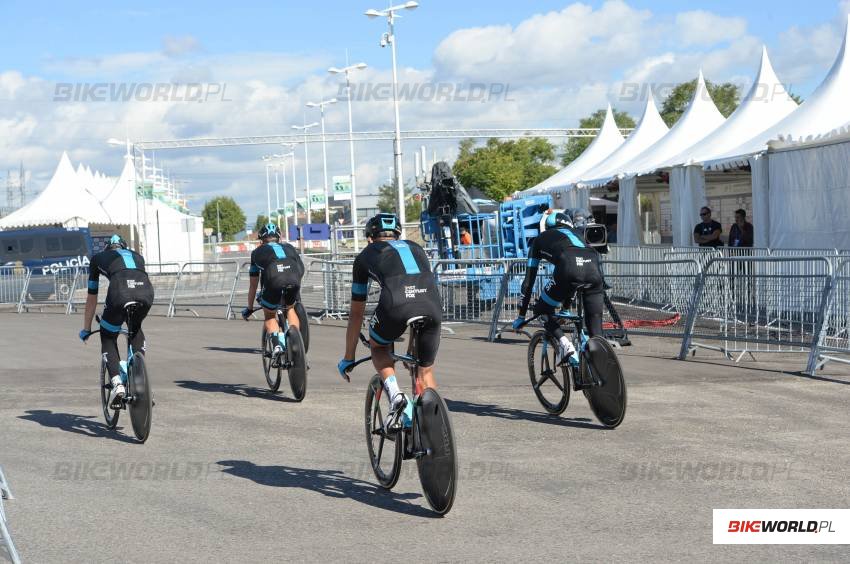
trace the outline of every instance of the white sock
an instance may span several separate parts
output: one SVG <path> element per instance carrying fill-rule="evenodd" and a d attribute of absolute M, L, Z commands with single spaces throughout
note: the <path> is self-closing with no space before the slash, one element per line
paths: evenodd
<path fill-rule="evenodd" d="M 391 403 L 392 403 L 396 396 L 396 395 L 402 393 L 398 385 L 395 375 L 392 375 L 385 380 L 384 381 L 384 387 L 387 393 L 387 395 Z"/>
<path fill-rule="evenodd" d="M 562 358 L 564 358 L 575 352 L 574 346 L 571 340 L 565 335 L 560 338 L 560 346 L 561 350 Z"/>
<path fill-rule="evenodd" d="M 123 384 L 123 382 L 120 375 L 116 375 L 111 378 L 111 383 L 113 387 L 116 387 Z"/>

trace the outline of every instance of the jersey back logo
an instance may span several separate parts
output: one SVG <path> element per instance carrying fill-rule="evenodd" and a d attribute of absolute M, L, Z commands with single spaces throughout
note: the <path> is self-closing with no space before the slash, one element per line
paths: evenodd
<path fill-rule="evenodd" d="M 276 267 L 278 272 L 283 272 L 291 268 L 291 265 L 285 264 L 277 264 Z"/>
<path fill-rule="evenodd" d="M 427 293 L 427 288 L 418 288 L 414 285 L 410 286 L 404 286 L 404 292 L 405 298 L 410 299 L 414 299 L 418 296 Z"/>
<path fill-rule="evenodd" d="M 580 257 L 575 257 L 576 265 L 579 267 L 584 267 L 587 263 L 592 263 L 592 259 L 587 259 Z"/>
<path fill-rule="evenodd" d="M 133 289 L 137 288 L 138 287 L 142 287 L 145 285 L 144 281 L 138 280 L 140 281 L 130 279 L 126 280 L 126 281 L 128 288 Z"/>

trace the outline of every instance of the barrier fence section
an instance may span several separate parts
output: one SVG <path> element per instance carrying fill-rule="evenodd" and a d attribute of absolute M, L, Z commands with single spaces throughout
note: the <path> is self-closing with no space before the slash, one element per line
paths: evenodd
<path fill-rule="evenodd" d="M 11 266 L 0 266 L 0 304 L 13 304 L 17 306 L 21 303 L 30 273 L 30 268 Z"/>
<path fill-rule="evenodd" d="M 850 260 L 845 259 L 835 268 L 832 284 L 832 290 L 826 310 L 826 317 L 816 346 L 812 351 L 809 365 L 815 370 L 822 368 L 827 362 L 832 361 L 850 364 L 850 309 Z"/>
<path fill-rule="evenodd" d="M 443 322 L 458 322 L 490 325 L 496 314 L 503 282 L 512 264 L 517 261 L 492 259 L 440 259 L 431 262 L 442 306 Z"/>
<path fill-rule="evenodd" d="M 738 353 L 737 362 L 744 354 L 758 352 L 806 352 L 815 348 L 822 328 L 825 310 L 832 287 L 832 265 L 825 257 L 731 257 L 712 259 L 706 266 L 694 290 L 695 299 L 688 315 L 688 323 L 679 356 L 681 360 L 697 347 L 716 349 L 732 359 L 732 353 Z M 717 341 L 719 345 L 708 345 L 694 340 Z M 806 369 L 810 371 L 815 367 L 810 363 Z"/>
<path fill-rule="evenodd" d="M 4 500 L 10 500 L 14 499 L 9 486 L 1 467 L 0 469 L 0 540 L 5 548 L 13 564 L 20 564 L 20 558 L 12 539 L 8 526 L 4 505 Z"/>
<path fill-rule="evenodd" d="M 224 318 L 228 318 L 231 309 L 232 299 L 238 279 L 240 264 L 235 260 L 215 262 L 188 262 L 182 264 L 172 294 L 168 314 L 169 318 L 175 316 L 177 311 L 188 311 L 199 318 L 196 308 L 201 307 L 224 307 Z"/>
<path fill-rule="evenodd" d="M 25 281 L 25 286 L 21 293 L 17 311 L 19 312 L 28 311 L 30 307 L 61 306 L 65 309 L 66 313 L 70 310 L 74 284 L 78 274 L 82 267 L 60 267 L 46 273 L 35 273 L 30 270 Z"/>
<path fill-rule="evenodd" d="M 154 290 L 154 306 L 163 306 L 167 308 L 166 315 L 170 314 L 171 300 L 181 267 L 179 263 L 151 263 L 145 265 L 146 273 Z M 88 267 L 79 267 L 72 288 L 72 293 L 66 313 L 72 313 L 78 307 L 86 302 L 88 291 L 88 283 L 89 271 Z M 104 304 L 108 293 L 109 281 L 106 277 L 100 275 L 97 299 L 98 304 Z"/>

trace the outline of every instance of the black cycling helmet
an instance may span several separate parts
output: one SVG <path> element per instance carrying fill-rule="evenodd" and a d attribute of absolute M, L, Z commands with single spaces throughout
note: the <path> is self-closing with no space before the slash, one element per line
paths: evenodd
<path fill-rule="evenodd" d="M 125 241 L 121 236 L 117 234 L 113 234 L 110 238 L 106 248 L 112 249 L 119 248 L 126 249 L 127 245 Z"/>
<path fill-rule="evenodd" d="M 272 223 L 267 223 L 264 227 L 259 230 L 258 237 L 259 239 L 263 239 L 267 238 L 272 237 L 279 239 L 280 237 L 280 232 L 276 224 Z"/>
<path fill-rule="evenodd" d="M 548 214 L 545 221 L 545 225 L 546 229 L 562 227 L 567 227 L 572 228 L 573 224 L 568 214 L 562 211 L 561 211 Z"/>
<path fill-rule="evenodd" d="M 384 234 L 397 238 L 401 235 L 402 230 L 396 215 L 389 213 L 380 213 L 369 219 L 365 226 L 364 233 L 367 238 L 376 238 Z"/>

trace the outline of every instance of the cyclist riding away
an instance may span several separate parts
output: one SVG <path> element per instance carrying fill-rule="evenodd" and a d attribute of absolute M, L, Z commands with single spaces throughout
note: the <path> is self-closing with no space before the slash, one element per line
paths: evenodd
<path fill-rule="evenodd" d="M 85 342 L 91 334 L 91 326 L 96 309 L 100 274 L 110 280 L 100 325 L 101 350 L 111 382 L 111 389 L 108 402 L 111 407 L 118 408 L 126 392 L 124 384 L 127 378 L 126 361 L 120 360 L 117 340 L 124 320 L 126 303 L 133 302 L 137 304 L 133 319 L 127 320 L 136 330 L 130 344 L 133 350 L 144 355 L 146 346 L 144 334 L 141 329 L 142 322 L 152 306 L 154 298 L 154 290 L 145 271 L 145 261 L 141 255 L 127 248 L 126 242 L 117 234 L 111 236 L 106 248 L 91 259 L 89 267 L 88 292 L 84 315 L 84 325 L 79 334 L 80 339 Z"/>
<path fill-rule="evenodd" d="M 389 346 L 406 331 L 408 319 L 419 316 L 426 316 L 428 321 L 419 334 L 417 353 L 420 362 L 419 373 L 424 386 L 437 389 L 432 367 L 440 344 L 441 304 L 434 277 L 425 250 L 413 241 L 399 240 L 402 231 L 395 214 L 381 213 L 369 219 L 364 230 L 369 244 L 356 258 L 353 267 L 352 292 L 344 358 L 338 364 L 338 369 L 343 378 L 349 382 L 348 371 L 354 363 L 354 357 L 363 320 L 370 279 L 376 281 L 381 289 L 378 305 L 369 323 L 370 346 L 373 364 L 383 382 L 393 413 L 403 409 L 409 404 L 399 388 Z"/>
<path fill-rule="evenodd" d="M 273 352 L 273 364 L 277 364 L 283 349 L 280 341 L 282 334 L 276 316 L 277 309 L 283 304 L 289 324 L 300 330 L 299 318 L 294 307 L 299 298 L 301 281 L 305 270 L 298 251 L 288 243 L 280 243 L 280 232 L 278 226 L 273 223 L 268 223 L 259 231 L 258 238 L 263 242 L 252 252 L 249 276 L 248 307 L 242 311 L 242 316 L 246 321 L 250 315 L 255 298 L 263 308 L 266 332 L 272 336 Z M 263 283 L 260 295 L 256 296 L 259 281 Z"/>
<path fill-rule="evenodd" d="M 579 362 L 572 342 L 564 333 L 554 313 L 565 302 L 570 303 L 578 288 L 583 288 L 583 301 L 585 321 L 590 336 L 602 335 L 602 319 L 604 303 L 603 279 L 601 273 L 597 251 L 587 246 L 573 230 L 573 224 L 569 216 L 562 212 L 552 212 L 546 218 L 544 231 L 534 241 L 529 255 L 527 272 L 521 288 L 522 299 L 517 318 L 512 325 L 515 330 L 523 325 L 541 260 L 547 260 L 555 267 L 552 276 L 534 305 L 534 314 L 540 317 L 545 327 L 559 342 L 559 365 L 566 361 L 576 367 Z"/>

